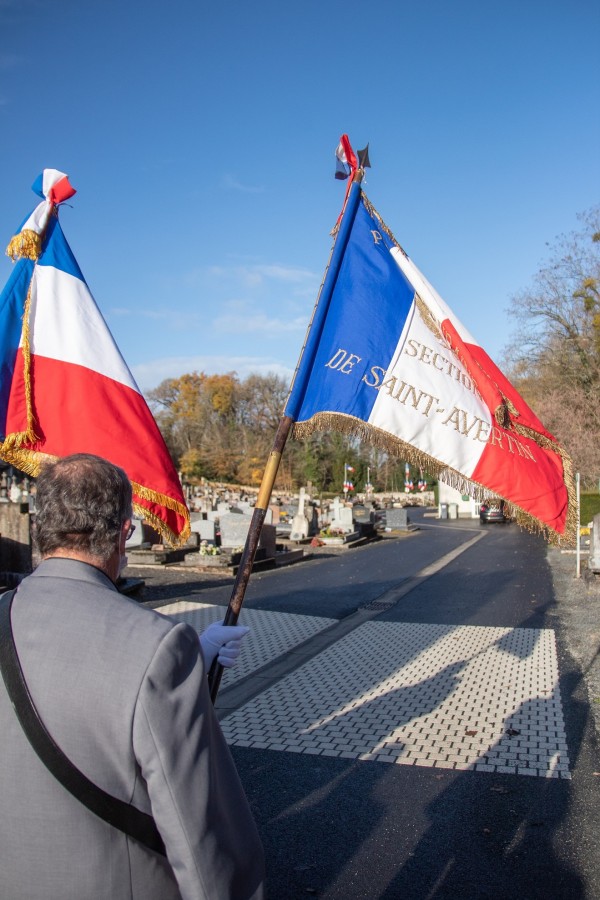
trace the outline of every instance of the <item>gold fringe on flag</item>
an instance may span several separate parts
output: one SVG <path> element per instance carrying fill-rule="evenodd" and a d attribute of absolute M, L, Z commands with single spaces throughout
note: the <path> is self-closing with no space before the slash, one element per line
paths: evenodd
<path fill-rule="evenodd" d="M 41 253 L 43 236 L 32 230 L 28 229 L 24 229 L 11 239 L 6 249 L 6 255 L 10 257 L 14 262 L 22 258 L 37 261 Z"/>
<path fill-rule="evenodd" d="M 26 432 L 18 432 L 7 435 L 3 443 L 0 447 L 0 452 L 4 453 L 13 448 L 18 448 L 24 443 L 34 443 L 40 439 L 35 431 L 35 418 L 33 408 L 33 402 L 31 380 L 30 324 L 31 292 L 31 283 L 30 283 L 25 303 L 23 316 L 22 345 L 24 380 L 26 403 L 27 428 Z"/>
<path fill-rule="evenodd" d="M 560 534 L 505 498 L 495 494 L 480 484 L 469 479 L 440 461 L 385 431 L 347 414 L 341 413 L 322 412 L 314 415 L 310 419 L 293 425 L 292 436 L 298 440 L 305 440 L 317 431 L 325 432 L 334 431 L 358 438 L 390 454 L 421 468 L 450 486 L 478 501 L 492 496 L 505 500 L 512 515 L 520 526 L 543 535 L 551 545 L 573 545 L 577 537 L 577 516 L 572 461 L 556 444 L 528 429 L 513 426 L 514 431 L 528 437 L 545 449 L 549 449 L 559 454 L 563 462 L 563 475 L 568 497 L 568 512 L 564 533 Z"/>
<path fill-rule="evenodd" d="M 141 518 L 147 521 L 161 536 L 172 548 L 177 549 L 183 547 L 187 541 L 191 533 L 189 518 L 180 535 L 176 535 L 165 524 L 163 520 L 143 506 L 138 504 L 134 500 L 133 505 L 134 512 Z"/>
<path fill-rule="evenodd" d="M 135 511 L 143 518 L 147 519 L 154 528 L 174 547 L 181 547 L 186 543 L 191 533 L 189 511 L 185 505 L 173 498 L 148 488 L 132 481 L 132 488 L 134 495 L 148 502 L 157 504 L 171 510 L 184 519 L 185 524 L 181 533 L 177 535 L 157 516 L 142 505 L 134 503 Z"/>
<path fill-rule="evenodd" d="M 0 456 L 8 463 L 14 466 L 25 474 L 32 477 L 36 477 L 44 463 L 57 461 L 58 457 L 42 453 L 33 449 L 19 446 L 15 439 L 20 435 L 12 434 L 7 436 L 5 440 L 0 446 Z"/>
<path fill-rule="evenodd" d="M 440 324 L 435 318 L 427 305 L 422 299 L 418 293 L 416 293 L 414 298 L 416 307 L 424 324 L 433 335 L 440 341 L 445 342 L 445 339 L 441 330 Z"/>

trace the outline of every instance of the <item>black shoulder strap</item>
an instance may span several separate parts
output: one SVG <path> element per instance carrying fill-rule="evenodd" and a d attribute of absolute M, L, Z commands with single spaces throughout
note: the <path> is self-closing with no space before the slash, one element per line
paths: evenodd
<path fill-rule="evenodd" d="M 35 707 L 23 675 L 12 633 L 10 610 L 16 590 L 11 590 L 0 597 L 0 667 L 7 691 L 20 723 L 31 745 L 39 757 L 56 779 L 78 800 L 99 817 L 157 853 L 165 855 L 165 847 L 152 816 L 142 812 L 133 806 L 105 792 L 86 777 L 65 755 L 48 732 Z"/>

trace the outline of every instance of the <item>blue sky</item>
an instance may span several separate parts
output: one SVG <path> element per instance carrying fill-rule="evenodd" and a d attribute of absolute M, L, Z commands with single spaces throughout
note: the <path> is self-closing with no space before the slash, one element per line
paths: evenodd
<path fill-rule="evenodd" d="M 330 232 L 343 201 L 344 183 L 334 180 L 334 151 L 341 133 L 347 132 L 356 150 L 369 141 L 372 166 L 364 190 L 400 243 L 478 341 L 499 363 L 512 326 L 505 313 L 511 297 L 529 284 L 556 236 L 577 227 L 577 215 L 600 201 L 600 7 L 595 0 L 507 0 L 501 3 L 382 0 L 377 4 L 316 0 L 295 4 L 262 0 L 207 5 L 203 0 L 53 0 L 0 0 L 0 240 L 5 245 L 36 200 L 29 187 L 44 166 L 66 171 L 78 193 L 61 212 L 61 224 L 88 283 L 142 390 L 185 372 L 275 372 L 291 377 L 331 248 Z M 7 280 L 11 263 L 1 258 L 0 282 Z"/>

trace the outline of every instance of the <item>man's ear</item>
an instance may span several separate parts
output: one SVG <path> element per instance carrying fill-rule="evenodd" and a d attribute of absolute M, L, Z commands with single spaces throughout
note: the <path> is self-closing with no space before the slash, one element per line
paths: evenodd
<path fill-rule="evenodd" d="M 130 527 L 132 523 L 131 518 L 127 518 L 123 523 L 121 527 L 120 533 L 119 546 L 119 553 L 122 554 L 124 553 Z"/>

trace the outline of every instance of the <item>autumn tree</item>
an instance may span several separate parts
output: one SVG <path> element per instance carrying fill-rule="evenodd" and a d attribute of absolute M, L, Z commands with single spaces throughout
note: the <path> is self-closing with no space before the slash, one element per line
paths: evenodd
<path fill-rule="evenodd" d="M 235 433 L 237 395 L 239 388 L 239 382 L 236 374 L 210 375 L 195 372 L 163 381 L 159 386 L 148 394 L 148 400 L 171 453 L 179 464 L 182 460 L 187 471 L 194 476 L 230 480 L 235 479 L 239 457 L 238 437 Z"/>
<path fill-rule="evenodd" d="M 147 398 L 159 426 L 173 456 L 178 458 L 187 451 L 196 447 L 201 438 L 202 417 L 200 411 L 202 385 L 205 376 L 196 372 L 163 381 L 156 389 L 150 391 Z"/>
<path fill-rule="evenodd" d="M 600 472 L 600 207 L 596 207 L 581 216 L 582 229 L 569 235 L 561 236 L 551 248 L 551 261 L 539 271 L 530 287 L 513 298 L 509 311 L 518 326 L 506 354 L 509 375 L 538 416 L 569 452 L 584 484 L 596 485 Z"/>

